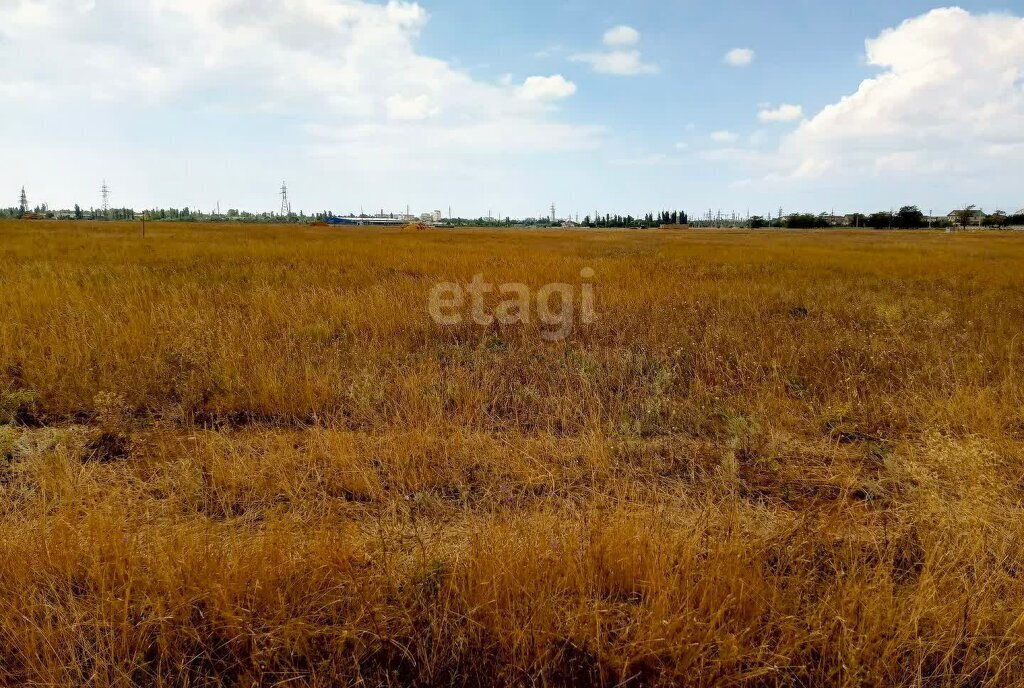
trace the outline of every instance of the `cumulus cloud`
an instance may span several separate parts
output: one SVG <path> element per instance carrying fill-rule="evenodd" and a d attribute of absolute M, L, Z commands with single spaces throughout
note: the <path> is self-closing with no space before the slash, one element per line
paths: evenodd
<path fill-rule="evenodd" d="M 609 47 L 620 47 L 636 45 L 640 39 L 640 33 L 635 29 L 626 25 L 619 25 L 606 31 L 603 37 L 603 44 Z"/>
<path fill-rule="evenodd" d="M 518 91 L 520 97 L 530 101 L 548 101 L 566 98 L 574 94 L 577 89 L 575 84 L 559 74 L 548 77 L 540 76 L 532 76 L 527 78 Z"/>
<path fill-rule="evenodd" d="M 923 153 L 912 151 L 900 151 L 878 156 L 874 161 L 875 170 L 882 173 L 894 172 L 899 173 L 926 172 L 940 172 L 948 168 L 947 162 L 939 160 L 931 160 Z"/>
<path fill-rule="evenodd" d="M 429 18 L 419 3 L 393 0 L 384 5 L 360 0 L 297 0 L 285 3 L 260 0 L 110 0 L 6 0 L 0 3 L 0 102 L 0 106 L 14 107 L 18 98 L 37 93 L 72 102 L 146 102 L 189 107 L 293 114 L 328 127 L 365 125 L 385 138 L 401 128 L 428 122 L 439 131 L 451 133 L 445 140 L 478 143 L 490 133 L 500 148 L 521 137 L 519 151 L 551 148 L 536 133 L 550 127 L 571 130 L 564 140 L 589 147 L 598 129 L 553 123 L 550 101 L 568 96 L 576 87 L 559 76 L 530 78 L 522 85 L 485 82 L 445 61 L 422 54 L 415 45 Z"/>
<path fill-rule="evenodd" d="M 631 76 L 658 73 L 658 68 L 654 65 L 643 62 L 640 51 L 609 51 L 594 53 L 583 53 L 575 55 L 571 58 L 573 61 L 587 63 L 598 73 L 623 76 Z"/>
<path fill-rule="evenodd" d="M 399 94 L 395 94 L 386 99 L 387 114 L 389 119 L 403 121 L 412 121 L 425 119 L 433 115 L 438 114 L 439 110 L 432 102 L 429 96 L 423 95 L 408 97 Z"/>
<path fill-rule="evenodd" d="M 752 49 L 746 48 L 735 48 L 726 53 L 724 58 L 724 62 L 729 65 L 735 67 L 744 67 L 749 65 L 755 60 L 755 53 Z"/>
<path fill-rule="evenodd" d="M 738 134 L 725 130 L 712 132 L 710 135 L 711 140 L 717 143 L 731 143 L 737 141 L 738 137 Z"/>
<path fill-rule="evenodd" d="M 798 120 L 803 117 L 803 107 L 798 105 L 784 104 L 776 108 L 766 107 L 761 109 L 758 114 L 758 119 L 763 122 L 788 122 Z"/>
<path fill-rule="evenodd" d="M 629 26 L 618 26 L 610 29 L 602 36 L 606 50 L 573 54 L 570 59 L 575 62 L 589 64 L 594 71 L 604 74 L 623 76 L 654 74 L 660 71 L 656 65 L 645 62 L 639 49 L 631 48 L 639 43 L 641 34 Z"/>
<path fill-rule="evenodd" d="M 934 173 L 955 174 L 962 184 L 984 178 L 987 186 L 1011 186 L 1010 179 L 1019 179 L 1019 166 L 1024 157 L 1024 18 L 1003 14 L 974 15 L 960 8 L 943 8 L 913 18 L 866 42 L 867 63 L 882 70 L 878 75 L 864 80 L 855 92 L 826 107 L 803 123 L 782 143 L 779 165 L 788 169 L 776 174 L 777 178 L 806 178 L 838 173 L 854 175 L 869 173 L 919 176 Z"/>

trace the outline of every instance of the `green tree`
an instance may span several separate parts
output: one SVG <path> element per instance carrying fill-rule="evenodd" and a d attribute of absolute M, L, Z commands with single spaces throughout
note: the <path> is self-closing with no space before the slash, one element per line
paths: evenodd
<path fill-rule="evenodd" d="M 810 214 L 794 214 L 785 219 L 785 226 L 794 229 L 805 229 L 818 228 L 827 226 L 827 222 L 821 216 Z"/>
<path fill-rule="evenodd" d="M 892 227 L 893 223 L 893 213 L 884 211 L 873 213 L 869 216 L 866 221 L 867 226 L 878 229 L 887 229 Z"/>
<path fill-rule="evenodd" d="M 1002 211 L 997 211 L 989 215 L 985 216 L 982 222 L 983 226 L 989 227 L 1000 228 L 1006 224 L 1007 218 L 1007 214 Z"/>
<path fill-rule="evenodd" d="M 904 206 L 899 210 L 894 218 L 894 226 L 903 229 L 916 229 L 925 226 L 925 219 L 924 215 L 917 206 Z"/>

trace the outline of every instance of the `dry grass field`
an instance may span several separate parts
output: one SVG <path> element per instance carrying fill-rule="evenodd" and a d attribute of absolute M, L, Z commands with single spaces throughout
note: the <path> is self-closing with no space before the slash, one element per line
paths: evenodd
<path fill-rule="evenodd" d="M 143 240 L 134 224 L 0 222 L 0 685 L 183 686 L 587 686 L 1004 686 L 1024 683 L 1024 235 L 867 232 L 460 232 L 151 224 Z M 598 318 L 557 343 L 541 339 L 541 325 L 443 326 L 430 319 L 425 305 L 433 284 L 484 275 L 491 282 L 575 283 L 591 267 Z"/>

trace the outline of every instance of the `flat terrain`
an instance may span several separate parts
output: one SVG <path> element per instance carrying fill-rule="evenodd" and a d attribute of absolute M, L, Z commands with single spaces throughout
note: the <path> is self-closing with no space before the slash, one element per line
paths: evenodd
<path fill-rule="evenodd" d="M 128 686 L 471 685 L 1003 686 L 1024 684 L 1024 236 L 1018 234 L 702 232 L 465 232 L 149 224 L 144 240 L 134 224 L 0 221 L 0 684 Z M 426 312 L 432 286 L 481 274 L 490 282 L 579 284 L 590 267 L 598 317 L 555 343 L 542 338 L 543 324 L 440 326 Z"/>

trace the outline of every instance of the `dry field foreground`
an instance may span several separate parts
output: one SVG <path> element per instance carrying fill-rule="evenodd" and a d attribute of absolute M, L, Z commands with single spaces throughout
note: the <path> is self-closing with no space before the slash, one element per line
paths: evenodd
<path fill-rule="evenodd" d="M 1024 236 L 881 233 L 501 233 L 150 225 L 144 241 L 133 224 L 0 223 L 0 685 L 683 685 L 996 686 L 1024 684 Z M 427 293 L 436 281 L 569 282 L 592 266 L 599 319 L 556 344 L 541 340 L 539 326 L 438 326 L 426 314 Z"/>

